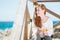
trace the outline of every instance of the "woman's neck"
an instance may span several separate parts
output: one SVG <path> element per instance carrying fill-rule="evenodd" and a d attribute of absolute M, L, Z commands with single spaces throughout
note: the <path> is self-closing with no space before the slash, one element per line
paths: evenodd
<path fill-rule="evenodd" d="M 43 16 L 45 17 L 41 18 L 42 22 L 43 23 L 47 21 L 48 17 L 47 16 Z"/>

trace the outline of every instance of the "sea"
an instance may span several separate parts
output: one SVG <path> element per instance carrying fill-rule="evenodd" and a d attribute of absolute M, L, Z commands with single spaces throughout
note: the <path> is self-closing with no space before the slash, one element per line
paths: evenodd
<path fill-rule="evenodd" d="M 5 30 L 7 28 L 12 28 L 14 23 L 13 21 L 7 21 L 1 22 L 0 20 L 0 30 Z M 53 24 L 55 24 L 59 21 L 53 21 Z"/>

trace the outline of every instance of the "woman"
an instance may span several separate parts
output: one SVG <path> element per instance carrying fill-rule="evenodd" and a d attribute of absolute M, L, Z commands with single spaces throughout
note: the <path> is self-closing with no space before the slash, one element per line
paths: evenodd
<path fill-rule="evenodd" d="M 46 15 L 46 8 L 44 4 L 38 4 L 38 7 L 35 8 L 35 12 L 34 17 L 33 26 L 32 30 L 33 32 L 33 36 L 34 34 L 36 38 L 36 34 L 39 34 L 41 39 L 41 40 L 45 39 L 46 40 L 52 40 L 51 37 L 51 36 L 53 33 L 53 24 L 51 19 L 47 16 Z"/>

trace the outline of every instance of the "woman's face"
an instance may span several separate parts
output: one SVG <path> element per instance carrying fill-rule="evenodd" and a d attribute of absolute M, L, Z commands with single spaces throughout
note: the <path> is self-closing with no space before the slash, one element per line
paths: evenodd
<path fill-rule="evenodd" d="M 44 15 L 44 10 L 42 10 L 39 6 L 37 9 L 37 16 L 43 17 Z"/>

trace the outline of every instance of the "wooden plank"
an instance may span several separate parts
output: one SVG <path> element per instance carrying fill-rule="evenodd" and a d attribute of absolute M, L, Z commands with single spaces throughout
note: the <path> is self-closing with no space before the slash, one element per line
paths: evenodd
<path fill-rule="evenodd" d="M 56 28 L 59 24 L 60 26 L 60 22 L 59 22 L 52 27 Z"/>
<path fill-rule="evenodd" d="M 38 0 L 29 0 L 32 2 L 36 2 Z"/>
<path fill-rule="evenodd" d="M 37 2 L 59 2 L 60 0 L 37 0 Z"/>
<path fill-rule="evenodd" d="M 28 25 L 27 21 L 30 20 L 30 17 L 27 5 L 26 8 L 25 14 L 26 14 L 25 18 L 25 22 L 24 33 L 24 40 L 28 40 Z"/>
<path fill-rule="evenodd" d="M 32 2 L 60 2 L 60 0 L 29 0 Z"/>
<path fill-rule="evenodd" d="M 60 15 L 59 15 L 56 13 L 48 9 L 46 9 L 47 12 L 60 19 Z"/>

